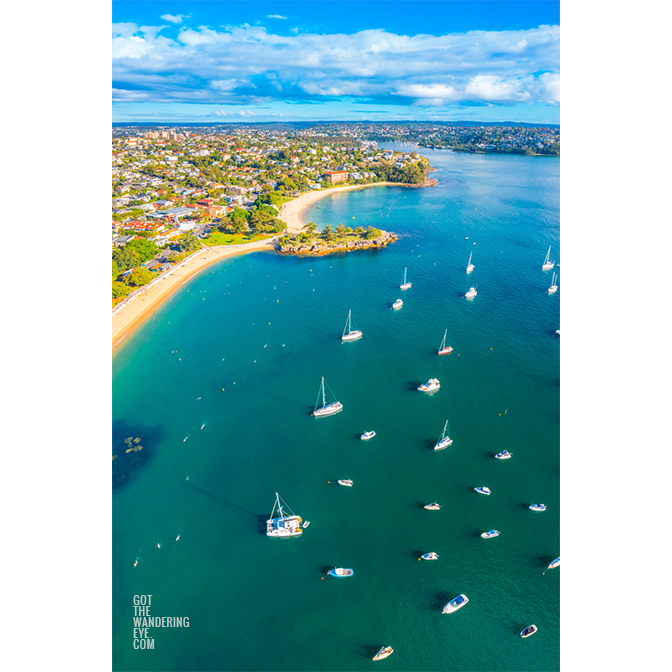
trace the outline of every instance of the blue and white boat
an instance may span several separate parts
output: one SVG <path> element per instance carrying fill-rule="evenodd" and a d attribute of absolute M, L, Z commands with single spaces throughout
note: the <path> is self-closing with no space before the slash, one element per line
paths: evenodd
<path fill-rule="evenodd" d="M 537 627 L 533 624 L 523 629 L 520 634 L 520 637 L 524 638 L 528 637 L 537 632 Z"/>
<path fill-rule="evenodd" d="M 392 308 L 394 310 L 399 310 L 403 305 L 403 301 L 400 299 L 398 299 L 393 303 Z"/>
<path fill-rule="evenodd" d="M 354 570 L 349 568 L 335 568 L 329 570 L 326 574 L 336 577 L 348 577 L 353 575 Z"/>
<path fill-rule="evenodd" d="M 427 560 L 437 560 L 439 557 L 437 553 L 433 552 L 430 552 L 423 554 L 420 559 Z"/>
<path fill-rule="evenodd" d="M 495 455 L 495 458 L 500 459 L 509 459 L 513 456 L 512 455 L 509 451 L 505 450 L 500 452 Z"/>
<path fill-rule="evenodd" d="M 475 491 L 481 494 L 488 495 L 492 494 L 491 493 L 490 489 L 486 486 L 481 486 L 473 488 Z"/>
<path fill-rule="evenodd" d="M 291 515 L 286 516 L 278 494 L 276 491 L 276 500 L 272 511 L 271 516 L 267 522 L 267 536 L 280 538 L 295 537 L 299 536 L 303 533 L 302 524 L 302 518 L 293 514 L 285 503 L 285 507 L 289 510 Z M 278 517 L 273 517 L 277 507 Z"/>
<path fill-rule="evenodd" d="M 558 557 L 551 562 L 547 568 L 543 573 L 544 575 L 548 569 L 552 569 L 557 567 L 560 566 L 560 557 Z"/>
<path fill-rule="evenodd" d="M 373 657 L 373 661 L 381 660 L 390 656 L 393 652 L 392 647 L 381 647 L 377 654 Z"/>
<path fill-rule="evenodd" d="M 425 392 L 434 392 L 440 388 L 440 383 L 438 379 L 433 378 L 422 384 L 417 388 L 418 391 Z"/>
<path fill-rule="evenodd" d="M 323 406 L 318 409 L 319 397 L 319 391 L 318 394 L 318 401 L 316 401 L 316 405 L 313 413 L 311 414 L 315 417 L 321 417 L 337 413 L 343 410 L 343 405 L 338 401 L 333 402 L 328 405 L 326 404 L 325 387 L 325 381 L 323 376 L 322 379 L 321 390 L 323 401 Z"/>
<path fill-rule="evenodd" d="M 375 431 L 367 431 L 362 434 L 360 438 L 362 440 L 369 440 L 377 435 Z"/>
<path fill-rule="evenodd" d="M 448 419 L 444 425 L 444 429 L 439 439 L 434 448 L 435 451 L 441 450 L 451 445 L 453 441 L 448 435 Z"/>
<path fill-rule="evenodd" d="M 543 504 L 531 504 L 528 508 L 533 511 L 545 511 L 547 507 Z"/>
<path fill-rule="evenodd" d="M 486 539 L 496 537 L 500 535 L 500 532 L 496 530 L 492 530 L 483 533 L 479 536 Z"/>
<path fill-rule="evenodd" d="M 475 285 L 471 287 L 470 287 L 469 291 L 465 294 L 465 298 L 469 299 L 473 299 L 477 294 L 476 285 Z"/>
<path fill-rule="evenodd" d="M 443 614 L 453 613 L 467 604 L 469 600 L 464 594 L 461 594 L 446 604 L 443 609 Z"/>

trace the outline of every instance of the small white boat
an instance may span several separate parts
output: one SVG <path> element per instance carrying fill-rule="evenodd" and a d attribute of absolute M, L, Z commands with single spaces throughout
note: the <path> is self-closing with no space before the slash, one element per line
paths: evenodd
<path fill-rule="evenodd" d="M 555 332 L 559 337 L 560 333 L 560 329 L 559 329 Z"/>
<path fill-rule="evenodd" d="M 411 288 L 412 284 L 413 283 L 407 282 L 407 270 L 405 267 L 404 275 L 400 289 L 402 290 L 406 290 Z"/>
<path fill-rule="evenodd" d="M 353 483 L 353 481 L 349 479 L 340 479 L 342 480 L 338 480 L 338 484 L 345 486 L 352 487 Z"/>
<path fill-rule="evenodd" d="M 437 560 L 439 557 L 437 553 L 433 552 L 430 552 L 423 554 L 420 559 L 427 560 Z"/>
<path fill-rule="evenodd" d="M 479 493 L 487 495 L 490 495 L 491 493 L 490 489 L 486 486 L 478 486 L 480 487 L 475 487 L 474 490 Z"/>
<path fill-rule="evenodd" d="M 326 404 L 325 389 L 325 381 L 323 376 L 321 387 L 321 391 L 323 399 L 323 406 L 319 410 L 317 406 L 318 400 L 312 415 L 315 417 L 321 417 L 337 413 L 343 410 L 343 405 L 338 401 L 333 402 L 328 405 Z M 319 391 L 318 393 L 318 399 L 319 401 Z"/>
<path fill-rule="evenodd" d="M 528 508 L 533 511 L 545 511 L 547 507 L 543 504 L 531 504 Z"/>
<path fill-rule="evenodd" d="M 533 624 L 523 629 L 520 633 L 520 637 L 524 638 L 528 637 L 537 632 L 537 627 Z"/>
<path fill-rule="evenodd" d="M 136 567 L 138 563 L 139 559 L 139 557 L 136 557 L 135 562 L 134 560 L 134 565 L 132 566 Z"/>
<path fill-rule="evenodd" d="M 373 656 L 373 661 L 381 660 L 390 656 L 393 652 L 392 647 L 382 647 L 374 657 Z"/>
<path fill-rule="evenodd" d="M 362 439 L 360 440 L 369 440 L 377 435 L 375 431 L 367 431 L 362 434 L 360 438 Z"/>
<path fill-rule="evenodd" d="M 398 299 L 393 303 L 392 308 L 394 310 L 399 310 L 403 305 L 403 301 L 400 299 Z"/>
<path fill-rule="evenodd" d="M 437 443 L 434 448 L 435 451 L 441 450 L 451 445 L 453 441 L 448 435 L 448 419 L 444 425 L 444 429 Z"/>
<path fill-rule="evenodd" d="M 429 504 L 424 506 L 425 509 L 430 510 L 440 510 L 440 508 L 441 508 L 439 504 L 435 502 Z"/>
<path fill-rule="evenodd" d="M 358 339 L 362 337 L 362 330 L 352 330 L 352 324 L 351 311 L 349 311 L 342 337 L 342 341 L 353 341 Z"/>
<path fill-rule="evenodd" d="M 470 255 L 467 268 L 466 269 L 466 273 L 468 274 L 472 272 L 474 268 L 474 266 L 471 262 L 473 251 Z"/>
<path fill-rule="evenodd" d="M 482 533 L 480 536 L 485 539 L 496 537 L 500 535 L 500 532 L 496 530 L 490 530 L 490 531 Z"/>
<path fill-rule="evenodd" d="M 303 522 L 300 516 L 294 515 L 285 504 L 291 515 L 287 516 L 284 511 L 278 494 L 276 491 L 276 499 L 272 511 L 271 516 L 267 522 L 267 536 L 279 538 L 288 537 L 296 537 L 301 535 L 303 530 L 301 524 Z M 277 507 L 278 516 L 273 517 Z"/>
<path fill-rule="evenodd" d="M 303 530 L 304 529 L 308 527 L 310 523 L 310 521 L 304 521 L 302 525 Z"/>
<path fill-rule="evenodd" d="M 472 299 L 477 295 L 476 286 L 472 286 L 469 290 L 465 295 L 465 298 L 470 299 Z"/>
<path fill-rule="evenodd" d="M 495 458 L 500 459 L 509 459 L 513 456 L 512 455 L 509 451 L 505 450 L 500 452 L 495 455 Z"/>
<path fill-rule="evenodd" d="M 426 383 L 421 384 L 417 389 L 418 391 L 425 392 L 432 392 L 438 390 L 440 387 L 439 379 L 433 378 Z"/>
<path fill-rule="evenodd" d="M 542 270 L 551 270 L 554 266 L 555 262 L 554 261 L 550 261 L 550 255 L 551 247 L 550 245 L 544 262 L 542 266 Z"/>
<path fill-rule="evenodd" d="M 443 614 L 453 613 L 467 604 L 469 600 L 464 594 L 461 594 L 446 604 L 443 609 Z"/>
<path fill-rule="evenodd" d="M 354 575 L 354 569 L 339 568 L 335 568 L 328 571 L 327 574 L 332 576 L 339 577 L 348 577 Z"/>
<path fill-rule="evenodd" d="M 438 351 L 438 355 L 446 355 L 452 352 L 453 348 L 449 346 L 447 347 L 446 348 L 447 329 L 445 330 L 442 342 Z"/>
<path fill-rule="evenodd" d="M 547 289 L 548 294 L 552 294 L 556 292 L 557 292 L 558 287 L 556 283 L 556 273 L 554 272 L 553 274 L 552 281 L 551 285 L 548 290 Z"/>

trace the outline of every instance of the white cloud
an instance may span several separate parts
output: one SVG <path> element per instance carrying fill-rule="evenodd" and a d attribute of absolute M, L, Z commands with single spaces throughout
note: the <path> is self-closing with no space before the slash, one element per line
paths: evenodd
<path fill-rule="evenodd" d="M 184 18 L 186 18 L 186 15 L 175 15 L 165 14 L 160 17 L 161 19 L 177 24 L 181 24 Z"/>
<path fill-rule="evenodd" d="M 267 15 L 267 18 L 280 19 L 284 20 L 288 19 L 288 17 L 280 15 Z"/>
<path fill-rule="evenodd" d="M 559 26 L 541 26 L 535 29 L 514 31 L 472 31 L 463 34 L 402 36 L 379 29 L 349 34 L 322 35 L 311 33 L 277 35 L 262 26 L 229 26 L 216 30 L 208 27 L 182 28 L 175 39 L 160 36 L 161 27 L 138 26 L 132 22 L 113 25 L 113 70 L 119 98 L 137 99 L 139 87 L 149 100 L 254 105 L 273 100 L 316 101 L 347 96 L 361 101 L 440 106 L 463 102 L 502 104 L 525 102 L 558 105 L 560 98 L 559 71 Z"/>

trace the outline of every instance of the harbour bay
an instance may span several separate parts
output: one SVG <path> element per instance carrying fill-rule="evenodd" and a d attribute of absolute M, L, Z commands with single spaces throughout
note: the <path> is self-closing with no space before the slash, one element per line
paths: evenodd
<path fill-rule="evenodd" d="M 376 226 L 399 234 L 399 240 L 385 249 L 317 258 L 282 257 L 266 252 L 218 261 L 177 291 L 127 341 L 114 357 L 113 453 L 123 453 L 123 438 L 142 436 L 143 452 L 120 457 L 113 498 L 114 670 L 371 670 L 371 657 L 383 644 L 394 647 L 394 657 L 375 665 L 404 670 L 550 670 L 559 668 L 559 569 L 541 573 L 560 552 L 559 521 L 559 296 L 546 294 L 552 275 L 540 269 L 549 244 L 559 259 L 559 161 L 554 158 L 474 155 L 425 150 L 440 186 L 427 189 L 380 187 L 326 197 L 304 213 L 304 220 L 324 225 Z M 153 594 L 153 616 L 189 616 L 190 628 L 155 631 L 154 651 L 132 649 L 132 596 Z M 271 540 L 262 532 L 277 493 L 310 524 L 299 540 Z M 345 408 L 339 415 L 318 419 L 311 417 L 322 375 Z M 340 340 L 349 309 L 363 339 L 349 344 Z M 443 605 L 461 592 L 470 603 L 456 614 L 441 615 Z M 441 452 L 431 450 L 448 419 L 454 444 Z M 433 376 L 441 381 L 441 390 L 429 397 L 415 388 Z M 354 567 L 351 579 L 323 578 L 328 568 Z M 453 353 L 441 358 L 436 353 L 446 328 Z M 532 622 L 540 631 L 527 641 L 517 633 Z M 497 539 L 482 540 L 479 533 L 494 528 L 502 532 Z M 426 551 L 437 551 L 438 562 L 417 562 Z M 472 489 L 487 484 L 494 494 L 481 498 Z M 405 267 L 413 288 L 398 290 Z M 549 510 L 536 514 L 526 507 L 542 501 Z M 463 295 L 475 282 L 479 293 L 472 302 Z M 378 433 L 369 443 L 358 438 L 366 429 Z M 352 489 L 334 484 L 338 478 L 354 479 Z M 494 460 L 494 453 L 507 449 L 512 460 Z M 421 507 L 434 500 L 443 507 L 434 513 Z M 389 309 L 396 298 L 405 300 L 400 312 Z M 465 274 L 470 252 L 475 270 Z"/>

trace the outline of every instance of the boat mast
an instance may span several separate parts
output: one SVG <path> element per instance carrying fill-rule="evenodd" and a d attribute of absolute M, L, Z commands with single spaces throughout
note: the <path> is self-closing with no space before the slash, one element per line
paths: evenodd
<path fill-rule="evenodd" d="M 281 504 L 280 505 L 279 495 L 276 491 L 276 501 L 278 508 L 279 516 L 280 518 L 284 517 L 284 515 Z"/>
<path fill-rule="evenodd" d="M 472 253 L 470 253 L 469 261 L 468 262 L 468 266 L 470 265 L 473 252 L 472 250 Z"/>
<path fill-rule="evenodd" d="M 326 406 L 325 391 L 324 377 L 322 377 L 322 386 L 323 404 L 323 408 Z"/>

